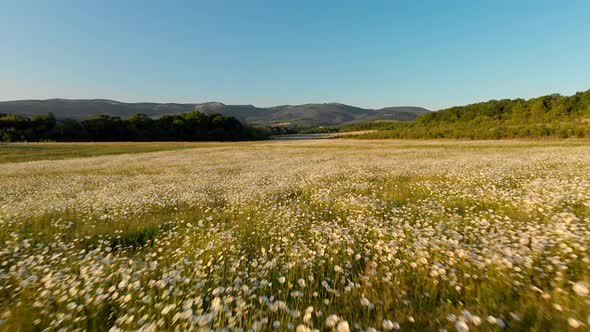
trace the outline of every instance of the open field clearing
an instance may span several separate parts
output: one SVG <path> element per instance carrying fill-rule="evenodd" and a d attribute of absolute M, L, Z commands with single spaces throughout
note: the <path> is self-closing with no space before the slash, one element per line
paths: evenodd
<path fill-rule="evenodd" d="M 49 160 L 20 150 L 17 157 L 7 157 L 3 149 L 0 177 L 0 330 L 205 330 L 386 331 L 395 330 L 434 331 L 441 329 L 464 331 L 535 330 L 540 331 L 590 330 L 590 143 L 582 141 L 467 141 L 366 141 L 335 139 L 329 140 L 199 144 L 193 149 Z"/>
<path fill-rule="evenodd" d="M 102 143 L 22 143 L 0 144 L 0 163 L 18 162 L 38 160 L 54 160 L 117 154 L 152 152 L 183 149 L 215 145 L 215 143 L 173 142 L 159 142 L 155 143 L 149 142 L 130 142 L 122 143 L 118 142 L 110 143 L 100 142 Z"/>

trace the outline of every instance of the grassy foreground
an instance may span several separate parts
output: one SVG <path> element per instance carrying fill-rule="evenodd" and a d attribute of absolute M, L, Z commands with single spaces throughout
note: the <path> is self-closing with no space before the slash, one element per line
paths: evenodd
<path fill-rule="evenodd" d="M 202 329 L 328 331 L 451 330 L 466 331 L 526 330 L 545 331 L 583 330 L 590 328 L 590 145 L 583 142 L 486 141 L 482 142 L 438 141 L 362 141 L 337 139 L 325 141 L 302 141 L 223 144 L 195 149 L 38 162 L 4 164 L 0 179 L 0 330 L 197 330 Z"/>
<path fill-rule="evenodd" d="M 54 160 L 117 154 L 152 152 L 192 148 L 203 146 L 210 146 L 215 143 L 170 142 L 124 142 L 106 143 L 101 143 L 0 143 L 0 163 L 21 162 L 39 160 Z"/>

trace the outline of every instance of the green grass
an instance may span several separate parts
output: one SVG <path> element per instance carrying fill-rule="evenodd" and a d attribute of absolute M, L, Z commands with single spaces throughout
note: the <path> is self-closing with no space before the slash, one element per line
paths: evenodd
<path fill-rule="evenodd" d="M 189 159 L 202 150 L 182 153 L 189 161 L 179 167 L 166 162 L 159 168 L 149 160 L 140 166 L 128 165 L 91 172 L 72 167 L 69 174 L 45 174 L 47 181 L 87 173 L 88 177 L 112 174 L 141 178 L 141 172 L 166 176 L 162 169 L 182 176 L 171 195 L 117 215 L 115 206 L 85 212 L 74 209 L 26 217 L 5 214 L 0 224 L 1 264 L 0 301 L 0 331 L 58 329 L 107 330 L 115 324 L 124 329 L 138 329 L 143 315 L 160 330 L 196 328 L 189 318 L 178 318 L 189 300 L 192 315 L 200 316 L 211 311 L 215 290 L 222 286 L 229 310 L 218 312 L 207 325 L 213 328 L 235 325 L 249 328 L 258 320 L 269 318 L 262 331 L 270 330 L 272 321 L 281 321 L 280 331 L 286 330 L 288 323 L 302 324 L 302 317 L 294 317 L 292 309 L 302 316 L 310 305 L 316 311 L 307 325 L 322 331 L 335 330 L 326 326 L 327 315 L 336 314 L 349 322 L 379 329 L 384 318 L 400 322 L 402 330 L 417 331 L 455 330 L 447 316 L 468 310 L 485 321 L 471 329 L 477 331 L 500 331 L 500 326 L 486 322 L 488 314 L 503 320 L 511 331 L 568 331 L 568 317 L 584 321 L 590 312 L 586 297 L 573 294 L 571 281 L 588 281 L 587 221 L 590 215 L 584 184 L 589 173 L 587 159 L 573 158 L 575 153 L 587 157 L 587 149 L 571 150 L 585 145 L 582 141 L 515 142 L 379 141 L 334 140 L 326 143 L 250 143 L 209 150 L 207 157 L 215 172 L 203 167 L 189 168 L 201 160 Z M 283 182 L 302 153 L 319 166 L 298 176 L 312 176 L 327 169 L 313 157 L 318 154 L 352 163 L 341 151 L 356 155 L 364 164 L 351 165 L 306 182 L 299 177 Z M 249 197 L 239 183 L 246 182 L 251 174 L 274 180 L 251 160 L 262 149 L 291 161 L 282 165 L 270 157 L 264 161 L 275 170 L 277 185 Z M 201 172 L 209 179 L 201 188 L 208 188 L 206 199 L 190 204 L 178 203 L 176 196 L 192 193 L 190 173 Z M 535 192 L 539 188 L 548 192 L 530 211 L 520 198 Z M 271 296 L 270 302 L 282 300 L 291 311 L 273 309 L 263 301 Z M 445 268 L 445 275 L 431 275 L 436 265 Z M 374 150 L 386 143 L 399 152 Z M 568 228 L 545 237 L 553 226 Z M 549 147 L 562 155 L 558 160 L 547 153 Z M 522 157 L 529 167 L 509 161 Z M 374 307 L 370 309 L 360 303 L 366 297 Z M 502 258 L 510 259 L 515 268 L 507 268 Z M 537 237 L 536 245 L 519 242 Z M 435 168 L 419 161 L 436 160 Z M 175 308 L 169 312 L 163 309 L 171 303 Z M 249 147 L 245 154 L 232 151 Z M 565 307 L 563 311 L 555 309 L 553 303 Z M 552 210 L 535 208 L 550 204 Z M 419 257 L 428 257 L 427 263 L 420 263 Z M 550 159 L 540 162 L 539 153 Z M 37 165 L 14 165 L 29 169 Z M 158 184 L 151 176 L 149 186 Z M 538 185 L 533 179 L 546 179 Z M 119 285 L 127 276 L 130 282 Z M 471 161 L 480 167 L 468 167 Z"/>
<path fill-rule="evenodd" d="M 7 163 L 26 162 L 40 160 L 56 160 L 119 154 L 152 152 L 214 146 L 216 143 L 169 142 L 114 142 L 112 143 L 18 143 L 0 144 L 0 164 Z"/>
<path fill-rule="evenodd" d="M 132 153 L 141 153 L 187 149 L 196 148 L 227 147 L 227 144 L 212 142 L 113 142 L 89 143 L 0 143 L 0 164 L 26 162 L 41 160 L 57 160 Z M 588 144 L 587 140 L 547 140 L 541 143 L 530 140 L 521 140 L 518 144 L 508 147 L 503 144 L 493 143 L 487 144 L 479 143 L 475 145 L 467 144 L 463 146 L 452 144 L 457 140 L 439 140 L 435 145 L 430 140 L 423 144 L 413 141 L 409 144 L 402 140 L 396 147 L 401 148 L 444 148 L 448 147 L 454 149 L 492 148 L 521 148 L 545 146 L 582 146 Z M 383 147 L 379 144 L 374 146 L 368 145 L 360 147 L 355 144 L 343 144 L 319 144 L 299 146 L 294 145 L 289 148 L 312 149 L 341 149 L 345 148 L 352 149 L 379 149 Z M 233 144 L 248 145 L 252 143 L 244 142 Z"/>

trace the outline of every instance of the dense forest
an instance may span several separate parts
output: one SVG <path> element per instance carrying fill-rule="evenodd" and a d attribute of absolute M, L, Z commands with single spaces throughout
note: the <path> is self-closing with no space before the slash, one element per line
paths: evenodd
<path fill-rule="evenodd" d="M 235 118 L 222 115 L 217 113 L 205 114 L 195 111 L 173 115 L 164 115 L 154 120 L 145 114 L 135 114 L 125 119 L 103 115 L 97 116 L 80 121 L 69 119 L 59 121 L 51 114 L 40 116 L 34 116 L 30 118 L 12 115 L 0 114 L 0 141 L 6 142 L 17 141 L 211 141 L 227 141 L 261 139 L 265 137 L 265 133 L 260 130 L 245 126 Z"/>
<path fill-rule="evenodd" d="M 562 96 L 558 94 L 554 94 L 531 99 L 495 100 L 463 106 L 454 107 L 421 115 L 413 122 L 371 122 L 329 127 L 317 128 L 305 132 L 344 132 L 362 130 L 373 130 L 373 132 L 354 137 L 363 138 L 455 138 L 488 139 L 530 137 L 590 137 L 590 90 L 570 96 Z"/>

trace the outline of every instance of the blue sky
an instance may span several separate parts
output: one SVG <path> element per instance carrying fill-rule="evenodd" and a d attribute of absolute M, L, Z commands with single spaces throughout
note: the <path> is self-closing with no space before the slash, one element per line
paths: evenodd
<path fill-rule="evenodd" d="M 529 97 L 553 93 L 570 94 L 590 88 L 590 1 L 285 1 L 54 1 L 0 0 L 0 100 L 59 98 L 106 98 L 124 101 L 194 102 L 219 101 L 229 104 L 253 104 L 259 106 L 316 102 L 339 102 L 366 107 L 413 105 L 436 109 L 491 99 Z"/>

